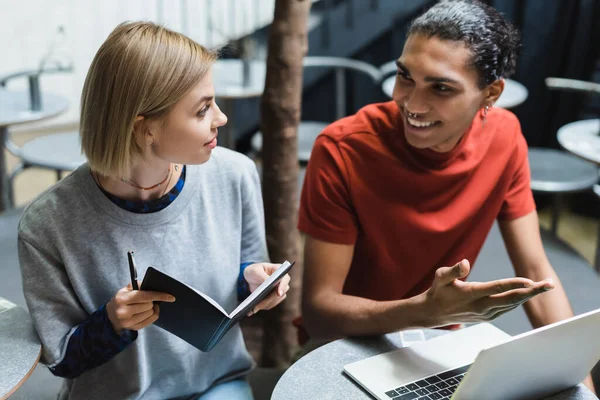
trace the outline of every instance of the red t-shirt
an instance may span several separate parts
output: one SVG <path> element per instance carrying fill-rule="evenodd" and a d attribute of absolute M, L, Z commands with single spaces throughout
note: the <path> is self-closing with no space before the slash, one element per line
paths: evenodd
<path fill-rule="evenodd" d="M 298 229 L 314 238 L 331 243 L 356 245 L 343 293 L 381 301 L 408 298 L 423 292 L 431 286 L 435 270 L 443 266 L 451 266 L 465 258 L 473 265 L 495 219 L 508 220 L 523 216 L 535 210 L 535 205 L 530 187 L 530 173 L 527 155 L 527 145 L 516 117 L 511 112 L 498 108 L 491 109 L 484 124 L 478 113 L 468 131 L 454 149 L 446 153 L 417 149 L 408 144 L 403 133 L 403 125 L 397 105 L 392 101 L 364 107 L 355 114 L 329 125 L 316 140 L 307 169 L 301 199 Z"/>

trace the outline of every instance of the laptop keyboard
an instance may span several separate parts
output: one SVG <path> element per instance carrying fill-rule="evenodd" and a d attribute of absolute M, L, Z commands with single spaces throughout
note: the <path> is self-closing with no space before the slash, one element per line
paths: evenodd
<path fill-rule="evenodd" d="M 468 365 L 428 377 L 418 381 L 394 389 L 386 392 L 386 394 L 390 399 L 397 400 L 435 400 L 450 399 L 458 385 L 465 375 L 470 365 Z"/>

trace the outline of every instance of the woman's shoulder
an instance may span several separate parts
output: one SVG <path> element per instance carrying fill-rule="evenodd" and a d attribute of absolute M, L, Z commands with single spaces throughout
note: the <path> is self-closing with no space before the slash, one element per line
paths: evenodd
<path fill-rule="evenodd" d="M 255 162 L 247 156 L 241 153 L 226 148 L 218 147 L 213 150 L 211 157 L 206 163 L 198 165 L 188 165 L 189 177 L 189 183 L 198 190 L 211 198 L 214 202 L 230 201 L 235 198 L 239 198 L 239 193 L 245 192 L 251 188 L 255 188 L 260 186 L 260 179 Z M 186 176 L 186 186 L 188 183 L 188 179 Z"/>
<path fill-rule="evenodd" d="M 218 163 L 222 166 L 225 164 L 229 165 L 235 169 L 236 168 L 244 167 L 245 168 L 253 168 L 255 165 L 254 161 L 244 154 L 227 148 L 221 147 L 216 147 L 213 151 L 211 159 Z"/>
<path fill-rule="evenodd" d="M 70 174 L 35 197 L 25 208 L 19 223 L 19 234 L 25 234 L 38 232 L 49 227 L 56 226 L 61 218 L 68 216 L 67 210 L 74 212 L 73 207 L 69 202 L 81 203 L 74 198 L 80 195 L 80 191 L 77 188 L 73 174 Z"/>
<path fill-rule="evenodd" d="M 210 159 L 205 164 L 188 166 L 192 170 L 198 171 L 202 175 L 208 174 L 212 177 L 220 177 L 227 179 L 245 177 L 253 175 L 257 169 L 255 162 L 244 154 L 222 147 L 216 147 L 213 151 Z"/>

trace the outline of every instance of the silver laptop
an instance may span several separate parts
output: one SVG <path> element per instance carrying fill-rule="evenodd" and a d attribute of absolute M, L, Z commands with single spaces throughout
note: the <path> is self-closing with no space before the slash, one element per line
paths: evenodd
<path fill-rule="evenodd" d="M 430 400 L 446 399 L 459 400 L 522 400 L 539 399 L 576 385 L 581 382 L 600 358 L 600 309 L 512 337 L 488 323 L 479 324 L 400 349 L 346 365 L 343 370 L 378 400 L 418 400 L 422 398 Z"/>

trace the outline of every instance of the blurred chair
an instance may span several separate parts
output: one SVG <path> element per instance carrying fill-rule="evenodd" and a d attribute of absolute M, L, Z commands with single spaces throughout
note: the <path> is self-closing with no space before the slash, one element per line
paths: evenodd
<path fill-rule="evenodd" d="M 529 151 L 529 159 L 531 170 L 531 187 L 534 192 L 554 195 L 552 208 L 551 231 L 555 236 L 557 232 L 560 207 L 564 194 L 582 191 L 591 190 L 598 181 L 598 168 L 596 164 L 582 159 L 571 153 L 559 150 L 531 147 Z M 546 78 L 546 86 L 552 90 L 564 90 L 588 93 L 600 93 L 600 85 L 576 80 L 557 78 Z"/>
<path fill-rule="evenodd" d="M 563 198 L 565 194 L 591 190 L 598 180 L 598 168 L 593 164 L 568 153 L 560 150 L 533 147 L 529 149 L 529 161 L 531 172 L 531 188 L 534 193 L 541 193 L 553 195 L 553 200 L 551 222 L 551 229 L 552 234 L 556 235 L 558 227 L 558 222 L 560 210 Z"/>
<path fill-rule="evenodd" d="M 64 171 L 72 171 L 85 162 L 85 158 L 81 153 L 77 131 L 68 133 L 50 134 L 33 139 L 21 147 L 17 146 L 11 139 L 11 134 L 7 135 L 3 144 L 6 149 L 18 158 L 19 162 L 15 168 L 8 177 L 9 185 L 8 197 L 10 206 L 14 206 L 14 180 L 19 173 L 28 168 L 35 167 L 55 170 L 58 181 Z M 0 87 L 5 87 L 8 82 L 18 78 L 27 78 L 29 83 L 29 90 L 32 112 L 40 111 L 42 106 L 39 78 L 41 74 L 68 72 L 73 71 L 72 66 L 59 66 L 52 68 L 23 71 L 0 77 Z"/>
<path fill-rule="evenodd" d="M 328 57 L 310 56 L 304 58 L 303 64 L 305 68 L 333 68 L 335 76 L 335 120 L 340 119 L 346 116 L 346 88 L 345 81 L 347 72 L 355 72 L 363 74 L 369 77 L 375 85 L 380 82 L 381 74 L 379 70 L 374 66 L 368 63 L 362 61 L 340 57 Z M 318 135 L 330 123 L 318 121 L 301 121 L 298 128 L 298 160 L 303 166 L 308 162 L 314 141 Z M 252 148 L 255 152 L 259 152 L 262 148 L 262 134 L 259 130 L 253 137 L 251 141 Z"/>

